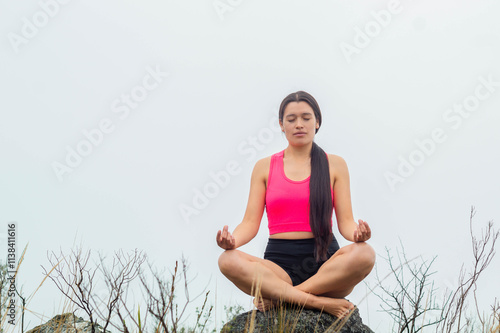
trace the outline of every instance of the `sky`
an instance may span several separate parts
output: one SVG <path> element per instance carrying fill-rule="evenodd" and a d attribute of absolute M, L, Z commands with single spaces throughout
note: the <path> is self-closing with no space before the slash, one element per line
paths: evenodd
<path fill-rule="evenodd" d="M 214 241 L 217 231 L 227 224 L 231 232 L 242 220 L 247 203 L 252 169 L 256 161 L 287 148 L 287 141 L 278 128 L 278 108 L 284 96 L 301 89 L 313 95 L 320 105 L 324 121 L 314 140 L 328 153 L 344 157 L 349 169 L 354 218 L 368 221 L 373 233 L 369 242 L 377 253 L 376 270 L 381 278 L 389 273 L 386 249 L 395 254 L 402 244 L 408 257 L 432 262 L 438 298 L 446 289 L 457 287 L 460 269 L 473 267 L 469 221 L 474 206 L 473 233 L 479 238 L 489 221 L 499 230 L 500 140 L 500 42 L 499 3 L 493 0 L 463 1 L 289 1 L 107 1 L 49 0 L 13 2 L 2 0 L 0 14 L 0 204 L 2 261 L 7 257 L 9 224 L 15 224 L 17 255 L 27 248 L 16 282 L 30 297 L 26 322 L 28 330 L 61 312 L 64 297 L 48 278 L 39 289 L 51 251 L 68 253 L 77 246 L 111 257 L 116 250 L 142 250 L 158 268 L 172 269 L 183 256 L 188 260 L 193 295 L 210 289 L 209 301 L 216 306 L 217 329 L 224 316 L 224 305 L 240 304 L 250 311 L 252 300 L 221 274 L 216 263 L 221 250 Z M 347 298 L 359 307 L 363 321 L 375 331 L 387 331 L 392 321 L 370 289 L 380 292 L 374 270 Z M 477 296 L 481 310 L 488 311 L 500 289 L 494 278 L 500 274 L 500 258 L 495 256 L 478 282 Z M 268 236 L 267 217 L 264 212 L 258 235 L 240 250 L 262 258 Z M 334 227 L 333 231 L 342 246 L 349 244 Z M 192 303 L 201 307 L 201 298 Z"/>

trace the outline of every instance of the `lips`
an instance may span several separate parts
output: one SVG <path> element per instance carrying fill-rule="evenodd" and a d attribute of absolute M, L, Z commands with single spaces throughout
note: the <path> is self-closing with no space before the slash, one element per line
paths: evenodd
<path fill-rule="evenodd" d="M 294 133 L 294 135 L 304 135 L 307 133 L 303 132 L 296 132 L 298 133 Z"/>

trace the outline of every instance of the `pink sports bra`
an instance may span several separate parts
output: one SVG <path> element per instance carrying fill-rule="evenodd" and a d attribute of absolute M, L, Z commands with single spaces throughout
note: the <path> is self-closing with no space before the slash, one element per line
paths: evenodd
<path fill-rule="evenodd" d="M 309 184 L 310 176 L 303 180 L 299 181 L 295 181 L 287 178 L 284 172 L 284 167 L 283 160 L 284 150 L 272 155 L 271 160 L 266 192 L 265 203 L 266 210 L 270 235 L 277 233 L 302 231 L 311 232 L 309 217 Z M 332 201 L 333 199 L 333 187 L 332 189 Z"/>

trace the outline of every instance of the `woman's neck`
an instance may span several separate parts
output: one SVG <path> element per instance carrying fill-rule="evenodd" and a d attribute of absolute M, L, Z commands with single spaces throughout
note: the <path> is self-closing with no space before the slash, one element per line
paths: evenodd
<path fill-rule="evenodd" d="M 306 161 L 310 160 L 310 156 L 312 145 L 306 145 L 298 147 L 291 146 L 289 145 L 284 151 L 284 157 L 285 157 L 292 160 L 299 161 Z"/>

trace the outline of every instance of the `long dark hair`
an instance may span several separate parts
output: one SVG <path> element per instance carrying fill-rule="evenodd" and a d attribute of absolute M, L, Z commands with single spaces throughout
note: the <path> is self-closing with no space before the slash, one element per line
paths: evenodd
<path fill-rule="evenodd" d="M 315 257 L 316 261 L 325 261 L 327 258 L 327 253 L 328 247 L 333 238 L 331 227 L 331 221 L 333 210 L 333 206 L 330 183 L 329 166 L 325 151 L 313 141 L 310 154 L 311 160 L 311 172 L 309 188 L 310 192 L 309 202 L 310 208 L 309 214 L 311 230 L 315 239 Z M 309 93 L 302 91 L 297 91 L 286 96 L 282 102 L 279 109 L 279 119 L 283 124 L 284 111 L 289 102 L 298 102 L 303 101 L 309 104 L 313 110 L 320 127 L 322 120 L 321 112 L 317 101 Z M 315 133 L 320 129 L 318 128 Z"/>

